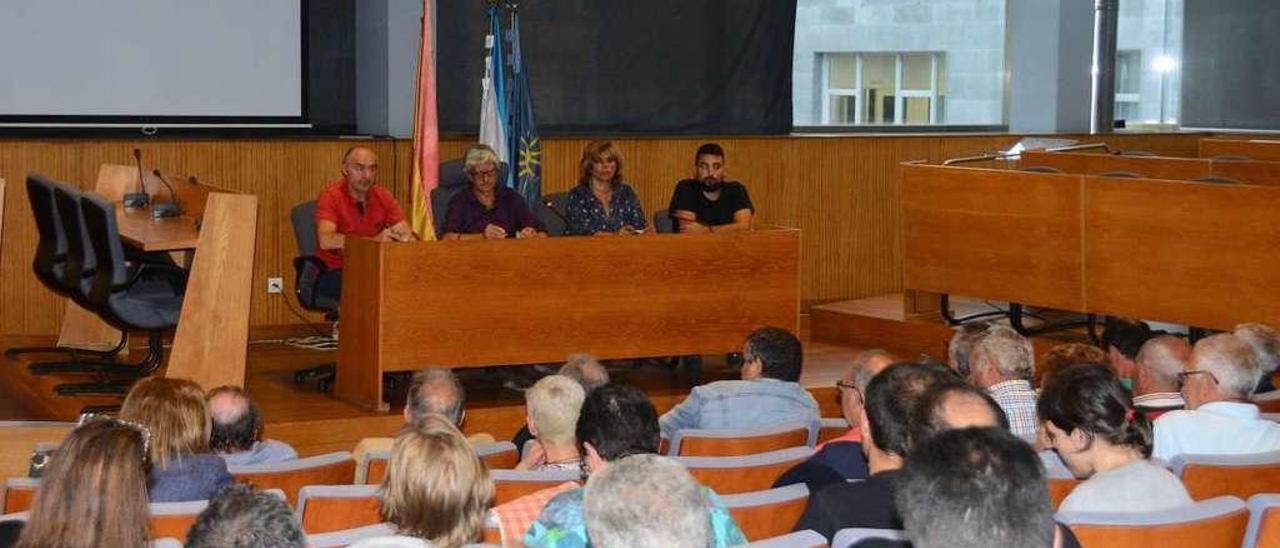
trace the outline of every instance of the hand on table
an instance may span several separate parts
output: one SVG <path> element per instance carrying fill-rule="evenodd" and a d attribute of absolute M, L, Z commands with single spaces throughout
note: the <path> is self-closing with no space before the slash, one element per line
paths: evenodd
<path fill-rule="evenodd" d="M 484 238 L 489 239 L 503 239 L 507 237 L 507 231 L 498 225 L 493 224 L 489 224 L 485 226 L 483 234 Z"/>

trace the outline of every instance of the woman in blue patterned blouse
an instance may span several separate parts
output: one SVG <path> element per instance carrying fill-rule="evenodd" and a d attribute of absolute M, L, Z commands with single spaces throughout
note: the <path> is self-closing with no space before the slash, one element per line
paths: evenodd
<path fill-rule="evenodd" d="M 628 235 L 642 233 L 647 229 L 648 224 L 640 201 L 633 189 L 622 181 L 623 160 L 619 151 L 608 141 L 593 141 L 585 147 L 581 163 L 581 176 L 578 184 L 569 192 L 565 215 L 568 235 Z"/>

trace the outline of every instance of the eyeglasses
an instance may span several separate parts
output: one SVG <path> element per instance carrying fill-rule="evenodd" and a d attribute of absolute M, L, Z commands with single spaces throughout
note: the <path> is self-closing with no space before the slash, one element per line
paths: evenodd
<path fill-rule="evenodd" d="M 1219 381 L 1212 372 L 1204 370 L 1192 370 L 1178 373 L 1177 377 L 1180 386 L 1185 385 L 1187 378 L 1194 375 L 1203 374 L 1208 376 L 1212 380 L 1214 384 L 1219 384 Z"/>
<path fill-rule="evenodd" d="M 149 450 L 151 438 L 151 434 L 148 428 L 142 424 L 96 413 L 84 413 L 80 415 L 77 424 L 77 428 L 95 421 L 103 421 L 113 425 L 127 427 L 133 429 L 139 433 L 142 439 L 142 458 L 145 463 L 149 458 Z"/>
<path fill-rule="evenodd" d="M 477 170 L 472 172 L 473 177 L 478 180 L 496 180 L 498 173 L 499 172 L 495 169 L 492 170 L 482 171 Z"/>

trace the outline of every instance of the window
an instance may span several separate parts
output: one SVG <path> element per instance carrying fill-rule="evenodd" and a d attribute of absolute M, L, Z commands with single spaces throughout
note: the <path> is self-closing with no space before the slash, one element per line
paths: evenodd
<path fill-rule="evenodd" d="M 1125 120 L 1128 127 L 1158 124 L 1177 124 L 1180 101 L 1180 88 L 1183 0 L 1120 0 L 1117 39 L 1115 119 Z"/>
<path fill-rule="evenodd" d="M 941 53 L 822 53 L 824 78 L 821 123 L 825 125 L 923 125 L 940 123 L 944 93 L 941 84 L 945 82 L 945 64 Z"/>
<path fill-rule="evenodd" d="M 1142 68 L 1141 59 L 1142 55 L 1140 50 L 1122 50 L 1117 52 L 1117 58 L 1115 68 L 1115 119 L 1137 122 L 1141 120 L 1140 107 Z"/>
<path fill-rule="evenodd" d="M 1006 0 L 798 0 L 793 63 L 793 122 L 798 127 L 827 126 L 903 126 L 930 125 L 993 126 L 1004 124 Z"/>

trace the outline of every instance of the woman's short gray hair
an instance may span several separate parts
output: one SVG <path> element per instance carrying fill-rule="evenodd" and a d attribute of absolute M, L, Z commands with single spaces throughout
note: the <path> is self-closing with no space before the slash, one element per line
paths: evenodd
<path fill-rule="evenodd" d="M 464 168 L 467 173 L 474 173 L 476 167 L 489 162 L 498 168 L 500 161 L 495 151 L 487 145 L 483 144 L 473 144 L 466 152 L 464 159 Z"/>
<path fill-rule="evenodd" d="M 710 505 L 706 492 L 681 464 L 669 458 L 647 453 L 625 457 L 609 464 L 604 470 L 591 475 L 585 488 L 583 510 L 586 526 L 592 545 L 603 548 L 624 547 L 692 547 L 702 548 L 711 544 Z"/>

